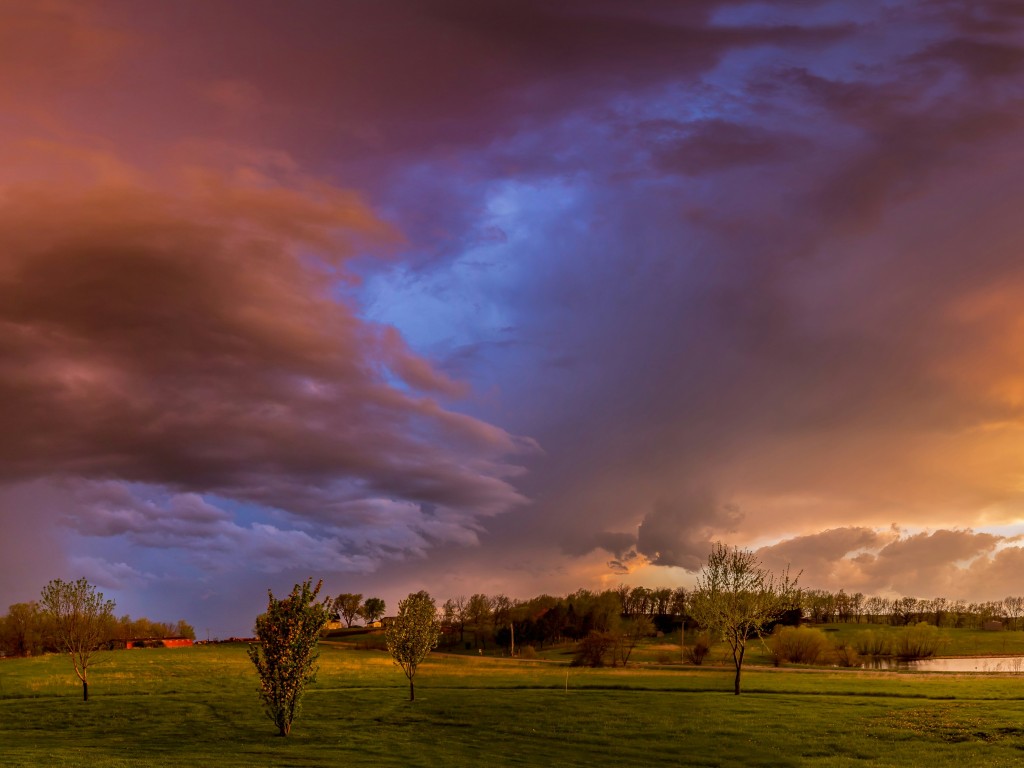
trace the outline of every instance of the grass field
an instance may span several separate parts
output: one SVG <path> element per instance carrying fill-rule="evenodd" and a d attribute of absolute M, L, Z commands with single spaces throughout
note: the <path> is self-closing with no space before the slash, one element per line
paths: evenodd
<path fill-rule="evenodd" d="M 902 674 L 857 671 L 754 668 L 745 673 L 745 695 L 733 697 L 728 668 L 639 668 L 604 670 L 571 668 L 555 662 L 432 656 L 420 671 L 416 703 L 408 702 L 405 678 L 383 653 L 322 646 L 320 679 L 308 692 L 290 738 L 279 738 L 257 704 L 255 676 L 243 646 L 222 646 L 109 652 L 91 676 L 89 703 L 82 702 L 68 659 L 56 656 L 0 661 L 0 762 L 6 766 L 518 766 L 917 765 L 1017 765 L 1024 755 L 1024 676 L 977 676 Z"/>

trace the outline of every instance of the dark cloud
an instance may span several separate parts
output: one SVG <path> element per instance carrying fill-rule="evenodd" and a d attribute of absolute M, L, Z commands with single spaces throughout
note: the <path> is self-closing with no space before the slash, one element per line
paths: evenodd
<path fill-rule="evenodd" d="M 0 449 L 8 482 L 47 476 L 106 478 L 162 486 L 182 492 L 166 510 L 96 502 L 80 530 L 91 535 L 127 535 L 142 546 L 160 546 L 203 535 L 194 526 L 223 525 L 226 520 L 189 493 L 216 493 L 344 526 L 349 502 L 376 497 L 445 507 L 461 516 L 456 526 L 474 528 L 474 517 L 505 511 L 524 499 L 505 479 L 516 471 L 501 457 L 528 445 L 496 427 L 447 409 L 434 395 L 454 396 L 465 390 L 412 353 L 393 329 L 370 326 L 330 295 L 354 240 L 387 237 L 388 231 L 353 194 L 325 186 L 301 188 L 236 185 L 205 173 L 198 189 L 175 195 L 134 187 L 61 188 L 25 185 L 0 205 L 0 297 L 2 418 L 9 427 Z M 314 248 L 323 265 L 302 255 Z M 213 517 L 197 519 L 203 508 Z"/>
<path fill-rule="evenodd" d="M 609 579 L 671 578 L 700 564 L 714 540 L 750 545 L 833 588 L 920 590 L 972 585 L 1013 568 L 1016 547 L 965 528 L 1016 524 L 1024 502 L 1018 487 L 1024 341 L 1019 260 L 1020 18 L 1013 4 L 695 3 L 305 3 L 301 9 L 218 0 L 147 5 L 100 1 L 4 5 L 0 54 L 0 390 L 0 477 L 40 503 L 64 561 L 153 600 L 195 591 L 208 616 L 243 610 L 238 594 L 288 587 L 298 562 L 357 584 L 515 593 L 572 588 Z M 6 527 L 35 549 L 45 545 L 28 524 Z"/>
<path fill-rule="evenodd" d="M 734 505 L 717 503 L 709 497 L 695 495 L 672 503 L 661 502 L 645 516 L 638 530 L 636 549 L 654 565 L 677 566 L 693 571 L 698 570 L 712 548 L 712 544 L 738 529 L 745 515 Z"/>
<path fill-rule="evenodd" d="M 634 548 L 637 538 L 636 534 L 605 531 L 589 534 L 588 538 L 577 539 L 571 542 L 572 550 L 568 550 L 568 554 L 581 555 L 586 554 L 596 549 L 601 549 L 612 554 L 617 558 L 621 558 Z"/>

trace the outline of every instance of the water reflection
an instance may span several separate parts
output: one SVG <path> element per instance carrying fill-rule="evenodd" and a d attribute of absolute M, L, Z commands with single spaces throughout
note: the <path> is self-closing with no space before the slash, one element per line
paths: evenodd
<path fill-rule="evenodd" d="M 864 669 L 899 671 L 1005 673 L 1024 674 L 1024 656 L 1005 656 L 1003 657 L 977 657 L 955 658 L 949 657 L 914 660 L 902 660 L 891 658 L 868 657 L 864 659 L 861 665 Z"/>

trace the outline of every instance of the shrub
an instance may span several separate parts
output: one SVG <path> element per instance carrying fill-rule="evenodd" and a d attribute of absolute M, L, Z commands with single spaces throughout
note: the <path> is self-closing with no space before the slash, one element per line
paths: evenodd
<path fill-rule="evenodd" d="M 579 642 L 571 666 L 580 666 L 599 667 L 604 666 L 606 655 L 613 650 L 615 643 L 614 633 L 591 630 L 591 632 Z"/>
<path fill-rule="evenodd" d="M 322 580 L 313 588 L 311 578 L 301 584 L 296 584 L 288 597 L 278 600 L 268 589 L 268 607 L 266 612 L 257 617 L 255 625 L 258 643 L 249 645 L 248 654 L 257 671 L 260 683 L 260 694 L 267 716 L 278 726 L 280 736 L 287 736 L 299 709 L 300 700 L 307 684 L 315 680 L 318 654 L 317 645 L 320 632 L 328 620 L 329 614 L 325 603 L 316 600 L 322 585 Z"/>
<path fill-rule="evenodd" d="M 861 661 L 860 656 L 857 651 L 853 646 L 848 644 L 838 643 L 833 649 L 833 657 L 837 665 L 841 667 L 855 667 L 860 666 Z"/>
<path fill-rule="evenodd" d="M 785 662 L 808 664 L 814 664 L 826 651 L 829 647 L 828 639 L 821 630 L 804 627 L 780 627 L 773 635 L 771 639 L 771 649 L 776 663 Z"/>
<path fill-rule="evenodd" d="M 902 628 L 897 634 L 893 650 L 898 657 L 905 659 L 918 659 L 933 656 L 940 648 L 942 639 L 938 628 L 924 622 Z"/>
<path fill-rule="evenodd" d="M 701 665 L 704 659 L 710 651 L 710 639 L 708 633 L 703 633 L 695 639 L 693 646 L 688 646 L 685 650 L 685 657 L 687 661 L 695 665 Z"/>
<path fill-rule="evenodd" d="M 520 649 L 520 654 L 521 658 L 530 660 L 531 659 L 537 659 L 537 654 L 536 649 L 531 645 L 526 645 Z"/>
<path fill-rule="evenodd" d="M 881 633 L 877 633 L 871 630 L 865 630 L 854 634 L 852 640 L 852 644 L 857 653 L 862 655 L 879 656 L 886 656 L 891 654 L 891 646 L 890 637 Z"/>

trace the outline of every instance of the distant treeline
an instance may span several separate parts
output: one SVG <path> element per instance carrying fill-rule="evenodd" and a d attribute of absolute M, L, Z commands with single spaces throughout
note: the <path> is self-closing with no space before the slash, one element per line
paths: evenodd
<path fill-rule="evenodd" d="M 492 645 L 504 647 L 531 645 L 541 649 L 546 645 L 582 639 L 592 632 L 610 632 L 618 629 L 624 620 L 643 616 L 649 618 L 655 631 L 669 632 L 681 624 L 688 592 L 684 589 L 631 587 L 624 587 L 598 592 L 582 589 L 563 597 L 541 595 L 528 600 L 513 600 L 502 594 L 491 596 L 483 594 L 447 599 L 440 608 L 443 634 L 442 647 L 486 648 Z"/>
<path fill-rule="evenodd" d="M 487 648 L 492 646 L 509 648 L 513 640 L 519 648 L 530 644 L 541 650 L 545 645 L 581 640 L 593 632 L 614 632 L 631 618 L 648 617 L 655 631 L 666 633 L 677 631 L 686 619 L 688 629 L 694 626 L 688 615 L 690 591 L 685 588 L 651 588 L 621 585 L 617 588 L 598 592 L 582 589 L 563 597 L 542 595 L 526 600 L 513 600 L 502 594 L 491 596 L 483 594 L 447 599 L 440 608 L 443 632 L 442 647 Z M 977 603 L 939 598 L 924 600 L 911 597 L 889 598 L 852 593 L 807 589 L 796 594 L 796 603 L 780 624 L 855 622 L 904 626 L 924 622 L 940 627 L 981 628 L 993 621 L 999 621 L 1009 628 L 1020 629 L 1024 615 L 1024 597 L 1008 597 L 1003 600 Z"/>
<path fill-rule="evenodd" d="M 27 656 L 58 651 L 58 645 L 55 630 L 50 619 L 37 603 L 33 601 L 26 603 L 17 603 L 10 606 L 6 615 L 0 617 L 0 656 Z M 116 647 L 131 639 L 157 639 L 171 637 L 184 637 L 195 640 L 194 628 L 182 619 L 175 623 L 153 621 L 146 618 L 133 619 L 127 615 L 119 618 L 112 618 L 105 634 L 109 637 L 108 647 Z"/>
<path fill-rule="evenodd" d="M 848 594 L 844 591 L 804 590 L 800 595 L 803 618 L 813 623 L 860 622 L 903 626 L 924 622 L 940 627 L 965 628 L 982 628 L 989 622 L 998 621 L 1014 629 L 1019 629 L 1024 612 L 1024 597 L 1007 597 L 1000 601 L 972 602 L 944 598 L 922 599 L 911 597 L 887 598 L 875 596 L 867 597 L 860 593 Z"/>

